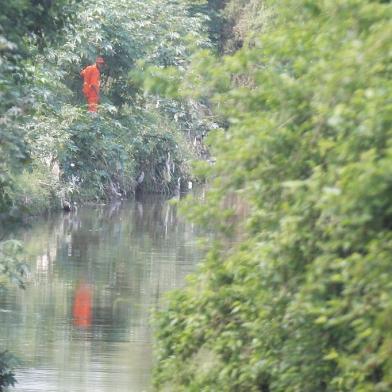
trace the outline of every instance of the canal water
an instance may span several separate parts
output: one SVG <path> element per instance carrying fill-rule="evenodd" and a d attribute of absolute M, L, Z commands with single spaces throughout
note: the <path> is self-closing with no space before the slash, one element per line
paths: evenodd
<path fill-rule="evenodd" d="M 116 391 L 141 392 L 150 390 L 152 359 L 151 326 L 151 311 L 162 305 L 163 294 L 169 290 L 183 285 L 185 276 L 192 271 L 202 255 L 197 244 L 197 233 L 193 225 L 178 217 L 176 207 L 159 198 L 149 198 L 145 200 L 129 202 L 110 206 L 86 207 L 70 214 L 60 214 L 33 222 L 30 228 L 20 229 L 13 235 L 24 242 L 31 275 L 25 290 L 12 288 L 6 293 L 0 293 L 0 349 L 8 348 L 22 360 L 16 372 L 18 382 L 12 391 L 79 392 L 111 392 Z"/>

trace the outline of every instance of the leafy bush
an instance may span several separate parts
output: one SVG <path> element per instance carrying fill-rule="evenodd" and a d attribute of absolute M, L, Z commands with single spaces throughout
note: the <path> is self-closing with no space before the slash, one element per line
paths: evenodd
<path fill-rule="evenodd" d="M 50 200 L 46 207 L 59 204 L 52 198 L 25 204 L 19 192 L 27 175 L 34 183 L 30 189 L 33 193 L 40 185 L 40 172 L 46 167 L 49 174 L 55 166 L 57 179 L 50 175 L 48 192 L 56 198 L 103 199 L 128 194 L 135 190 L 137 176 L 145 172 L 144 188 L 151 191 L 166 192 L 174 189 L 180 177 L 189 177 L 188 162 L 192 150 L 182 141 L 199 127 L 197 112 L 188 105 L 147 93 L 135 78 L 129 77 L 131 69 L 143 73 L 146 66 L 153 65 L 161 69 L 168 66 L 186 69 L 189 55 L 197 48 L 211 46 L 207 36 L 206 15 L 199 12 L 190 12 L 191 5 L 184 2 L 150 0 L 146 1 L 100 0 L 94 2 L 64 0 L 57 2 L 38 1 L 35 8 L 28 0 L 4 5 L 4 16 L 0 17 L 1 49 L 6 61 L 0 63 L 0 77 L 2 100 L 0 104 L 0 120 L 7 126 L 0 131 L 0 213 L 29 208 L 33 212 L 38 212 L 45 208 L 45 200 Z M 102 101 L 99 119 L 92 119 L 86 112 L 85 100 L 81 92 L 80 70 L 98 55 L 104 55 L 107 66 L 102 76 Z M 18 20 L 16 24 L 9 23 L 11 19 Z M 35 195 L 28 195 L 28 199 L 34 199 Z"/>
<path fill-rule="evenodd" d="M 7 284 L 10 282 L 18 286 L 23 288 L 27 274 L 27 267 L 23 260 L 22 246 L 19 241 L 13 240 L 0 242 L 0 290 L 4 290 Z M 7 351 L 0 351 L 0 391 L 4 391 L 3 387 L 12 386 L 16 383 L 15 375 L 13 370 L 18 362 L 15 356 Z"/>
<path fill-rule="evenodd" d="M 2 351 L 4 352 L 0 352 L 0 391 L 4 391 L 4 387 L 14 386 L 16 382 L 15 375 L 13 370 L 17 363 L 16 359 L 13 355 L 6 351 Z"/>
<path fill-rule="evenodd" d="M 14 203 L 12 196 L 15 191 L 15 174 L 22 170 L 30 161 L 30 152 L 29 143 L 25 140 L 27 116 L 31 113 L 31 108 L 33 101 L 33 95 L 30 88 L 26 82 L 30 74 L 26 64 L 32 56 L 33 52 L 40 51 L 58 37 L 58 32 L 70 19 L 72 15 L 71 9 L 74 4 L 74 0 L 59 0 L 55 2 L 40 0 L 32 1 L 28 0 L 13 1 L 0 1 L 1 10 L 0 23 L 0 125 L 0 214 L 4 215 Z"/>
<path fill-rule="evenodd" d="M 391 333 L 392 288 L 391 281 L 391 118 L 391 27 L 392 7 L 390 3 L 366 0 L 335 1 L 269 0 L 263 2 L 271 18 L 264 31 L 254 36 L 251 44 L 231 56 L 216 61 L 204 52 L 195 58 L 194 66 L 180 86 L 185 95 L 192 89 L 215 103 L 215 113 L 228 119 L 228 129 L 211 135 L 210 142 L 217 164 L 199 169 L 208 176 L 211 187 L 203 205 L 188 201 L 188 215 L 201 224 L 218 228 L 215 246 L 186 289 L 173 294 L 167 307 L 157 317 L 157 364 L 155 372 L 156 390 L 199 391 L 386 391 L 392 390 Z M 230 195 L 238 195 L 249 211 L 239 220 L 239 205 L 230 205 Z M 242 228 L 241 236 L 232 242 L 240 224 Z"/>

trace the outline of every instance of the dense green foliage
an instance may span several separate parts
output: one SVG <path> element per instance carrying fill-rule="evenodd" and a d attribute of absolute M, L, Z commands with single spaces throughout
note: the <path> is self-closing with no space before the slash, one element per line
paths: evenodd
<path fill-rule="evenodd" d="M 144 189 L 161 192 L 170 191 L 175 187 L 179 178 L 189 177 L 188 161 L 192 153 L 184 142 L 185 136 L 191 138 L 198 132 L 197 109 L 186 101 L 181 103 L 145 93 L 136 76 L 148 65 L 186 68 L 188 55 L 195 49 L 209 47 L 205 14 L 189 12 L 191 4 L 152 0 L 147 1 L 103 0 L 93 2 L 66 0 L 53 2 L 24 0 L 16 2 L 2 2 L 3 13 L 0 19 L 1 46 L 0 81 L 1 90 L 0 121 L 2 125 L 0 133 L 0 214 L 17 214 L 24 211 L 39 212 L 54 206 L 65 200 L 88 199 L 92 200 L 124 196 L 135 190 L 137 177 L 143 172 L 145 176 Z M 80 70 L 95 59 L 98 54 L 104 56 L 107 64 L 102 76 L 102 103 L 99 117 L 92 119 L 86 112 L 85 100 L 81 92 Z"/>
<path fill-rule="evenodd" d="M 12 240 L 0 242 L 0 291 L 5 289 L 8 284 L 11 283 L 23 288 L 27 273 L 26 265 L 23 260 L 22 246 L 18 241 Z M 15 356 L 7 351 L 0 351 L 0 391 L 3 391 L 3 388 L 15 384 L 16 380 L 15 378 L 14 369 L 18 362 Z"/>
<path fill-rule="evenodd" d="M 148 191 L 170 192 L 183 180 L 190 176 L 189 161 L 194 152 L 185 141 L 204 129 L 198 119 L 199 106 L 187 101 L 180 102 L 147 94 L 140 85 L 138 76 L 147 65 L 155 65 L 158 69 L 167 66 L 186 68 L 191 51 L 209 46 L 205 14 L 190 11 L 191 3 L 156 0 L 99 0 L 92 2 L 85 0 L 0 0 L 0 234 L 11 218 L 18 218 L 23 214 L 36 214 L 78 201 L 123 198 L 135 191 L 138 178 L 145 177 L 141 186 Z M 81 69 L 94 61 L 97 55 L 105 56 L 106 66 L 102 75 L 101 105 L 98 118 L 87 114 L 80 73 Z M 0 283 L 6 278 L 20 282 L 21 266 L 17 260 L 18 246 L 15 242 L 0 242 Z M 7 353 L 0 353 L 0 388 L 15 381 L 10 366 L 11 358 Z"/>
<path fill-rule="evenodd" d="M 173 293 L 167 307 L 158 315 L 156 323 L 157 339 L 156 390 L 195 391 L 321 391 L 388 391 L 392 389 L 391 335 L 392 311 L 392 245 L 391 226 L 392 110 L 391 101 L 392 7 L 390 2 L 363 0 L 326 1 L 288 0 L 252 1 L 262 22 L 258 34 L 253 30 L 247 36 L 248 44 L 232 55 L 216 60 L 205 51 L 195 56 L 193 69 L 175 81 L 184 95 L 197 90 L 200 96 L 214 103 L 214 112 L 228 122 L 228 130 L 214 132 L 209 140 L 217 165 L 199 169 L 211 183 L 204 203 L 188 202 L 188 214 L 200 224 L 218 229 L 216 242 L 205 261 L 191 279 L 186 289 Z M 228 7 L 238 6 L 241 1 L 231 1 Z M 242 201 L 230 206 L 232 198 Z"/>
<path fill-rule="evenodd" d="M 15 376 L 13 370 L 17 363 L 16 358 L 6 351 L 2 351 L 4 352 L 0 352 L 0 391 L 3 391 L 5 387 L 14 386 L 16 381 Z"/>
<path fill-rule="evenodd" d="M 0 149 L 0 217 L 6 212 L 11 214 L 10 208 L 15 205 L 13 198 L 13 191 L 16 183 L 15 174 L 30 163 L 29 145 L 26 139 L 26 125 L 31 109 L 33 97 L 26 79 L 32 78 L 26 66 L 26 61 L 32 57 L 32 47 L 36 50 L 42 50 L 45 45 L 54 42 L 58 36 L 57 30 L 66 24 L 71 18 L 71 6 L 74 0 L 64 0 L 53 2 L 42 0 L 21 0 L 12 2 L 6 1 L 0 1 L 0 5 L 2 12 L 0 16 Z"/>
<path fill-rule="evenodd" d="M 157 317 L 157 364 L 154 381 L 157 390 L 196 391 L 388 391 L 392 390 L 391 333 L 392 296 L 391 243 L 392 92 L 391 75 L 392 9 L 390 1 L 362 0 L 236 0 L 226 1 L 114 0 L 0 1 L 0 219 L 26 211 L 42 211 L 66 201 L 122 197 L 134 191 L 140 174 L 144 174 L 143 186 L 152 191 L 170 191 L 189 174 L 190 150 L 183 141 L 221 124 L 223 129 L 212 132 L 208 139 L 217 164 L 200 164 L 198 174 L 207 178 L 210 188 L 204 203 L 187 202 L 190 218 L 217 231 L 214 247 L 185 290 L 174 292 L 167 308 Z M 98 118 L 86 114 L 79 71 L 99 54 L 104 56 L 108 65 L 103 74 L 102 101 Z M 19 280 L 24 271 L 18 260 L 19 244 L 10 242 L 0 244 L 0 275 Z M 0 388 L 14 381 L 7 357 L 0 353 Z M 220 52 L 232 54 L 215 59 L 207 33 L 219 41 Z"/>

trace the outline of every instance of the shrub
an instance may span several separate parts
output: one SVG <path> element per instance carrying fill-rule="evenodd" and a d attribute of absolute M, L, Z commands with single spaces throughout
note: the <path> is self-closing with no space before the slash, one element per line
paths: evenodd
<path fill-rule="evenodd" d="M 22 247 L 19 241 L 12 240 L 0 242 L 0 290 L 4 290 L 7 284 L 10 282 L 20 287 L 24 287 L 24 285 L 27 273 L 27 268 L 22 259 Z M 0 391 L 3 391 L 5 387 L 14 385 L 16 381 L 14 371 L 13 371 L 18 362 L 15 356 L 7 351 L 0 351 Z"/>
<path fill-rule="evenodd" d="M 217 228 L 216 244 L 185 290 L 172 295 L 168 305 L 157 317 L 157 363 L 154 383 L 158 391 L 168 387 L 180 391 L 389 391 L 392 387 L 390 315 L 392 305 L 391 264 L 391 106 L 388 98 L 391 94 L 391 24 L 392 8 L 390 3 L 366 0 L 334 1 L 271 0 L 263 2 L 271 19 L 266 30 L 255 35 L 251 43 L 231 56 L 216 61 L 204 53 L 195 58 L 194 68 L 182 84 L 183 93 L 188 93 L 190 84 L 203 97 L 208 96 L 215 105 L 215 112 L 228 120 L 228 129 L 210 137 L 210 144 L 217 163 L 205 169 L 211 186 L 203 205 L 188 201 L 189 216 L 204 226 Z M 233 193 L 249 205 L 249 212 L 242 221 L 237 219 L 238 209 L 227 202 Z M 243 229 L 240 238 L 232 241 L 239 223 Z"/>

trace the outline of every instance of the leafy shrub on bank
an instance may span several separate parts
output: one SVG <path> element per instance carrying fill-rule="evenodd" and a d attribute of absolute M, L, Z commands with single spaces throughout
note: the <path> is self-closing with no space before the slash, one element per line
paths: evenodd
<path fill-rule="evenodd" d="M 28 85 L 27 80 L 31 74 L 26 65 L 34 53 L 42 51 L 44 47 L 56 41 L 59 36 L 59 32 L 64 25 L 70 22 L 74 0 L 60 0 L 53 2 L 44 0 L 24 1 L 0 1 L 1 10 L 0 19 L 0 153 L 0 217 L 8 213 L 9 209 L 15 206 L 15 201 L 13 197 L 16 191 L 15 176 L 31 163 L 29 143 L 26 139 L 26 126 L 34 99 L 33 89 Z"/>
<path fill-rule="evenodd" d="M 0 17 L 0 50 L 7 60 L 0 64 L 2 99 L 0 106 L 0 121 L 6 125 L 0 132 L 0 214 L 15 208 L 25 209 L 26 203 L 19 204 L 23 196 L 18 194 L 25 176 L 18 174 L 27 169 L 31 181 L 40 176 L 33 171 L 46 165 L 49 173 L 54 167 L 58 180 L 49 191 L 58 198 L 107 199 L 133 192 L 141 172 L 145 173 L 144 188 L 149 191 L 166 192 L 174 189 L 180 178 L 189 176 L 188 161 L 191 151 L 183 141 L 197 127 L 198 119 L 193 117 L 187 106 L 166 99 L 164 106 L 160 97 L 145 92 L 128 74 L 137 66 L 142 73 L 146 65 L 161 67 L 172 66 L 186 69 L 189 55 L 197 48 L 210 47 L 204 14 L 189 12 L 189 5 L 184 2 L 124 0 L 99 0 L 94 2 L 63 0 L 55 4 L 38 1 L 40 12 L 26 2 L 4 6 L 5 18 Z M 102 75 L 102 100 L 99 118 L 94 120 L 88 115 L 84 97 L 81 92 L 82 83 L 79 73 L 82 68 L 94 61 L 97 55 L 104 56 L 107 66 Z M 43 209 L 40 203 L 27 203 L 35 214 Z M 14 25 L 8 23 L 11 17 L 19 22 Z M 39 180 L 31 188 L 39 188 Z M 26 22 L 22 29 L 19 21 Z M 41 21 L 45 27 L 39 27 Z"/>
<path fill-rule="evenodd" d="M 22 288 L 23 289 L 27 273 L 27 267 L 23 260 L 22 245 L 17 240 L 10 240 L 6 241 L 0 242 L 0 290 L 4 290 L 9 282 Z M 4 391 L 4 387 L 13 386 L 16 382 L 14 371 L 15 366 L 18 364 L 17 358 L 7 351 L 0 351 L 0 391 Z"/>
<path fill-rule="evenodd" d="M 392 159 L 391 140 L 392 107 L 389 98 L 392 94 L 391 73 L 392 3 L 366 0 L 334 1 L 270 0 L 264 2 L 271 19 L 266 30 L 254 37 L 251 45 L 220 61 L 202 53 L 196 58 L 193 70 L 182 85 L 184 93 L 192 88 L 215 102 L 215 113 L 228 118 L 229 127 L 210 138 L 211 147 L 217 159 L 216 165 L 202 170 L 207 173 L 211 187 L 202 206 L 188 201 L 188 214 L 200 224 L 218 228 L 215 246 L 185 289 L 172 294 L 167 307 L 157 317 L 157 363 L 155 371 L 156 390 L 197 391 L 363 391 L 388 391 L 392 389 L 391 334 L 392 295 L 391 178 Z M 226 203 L 232 193 L 249 206 L 246 218 L 238 223 L 238 206 Z M 240 223 L 244 229 L 235 242 L 232 237 Z"/>
<path fill-rule="evenodd" d="M 3 391 L 5 387 L 14 386 L 16 382 L 15 375 L 13 371 L 14 368 L 18 363 L 16 358 L 11 354 L 7 351 L 2 351 L 0 354 L 0 391 Z"/>

